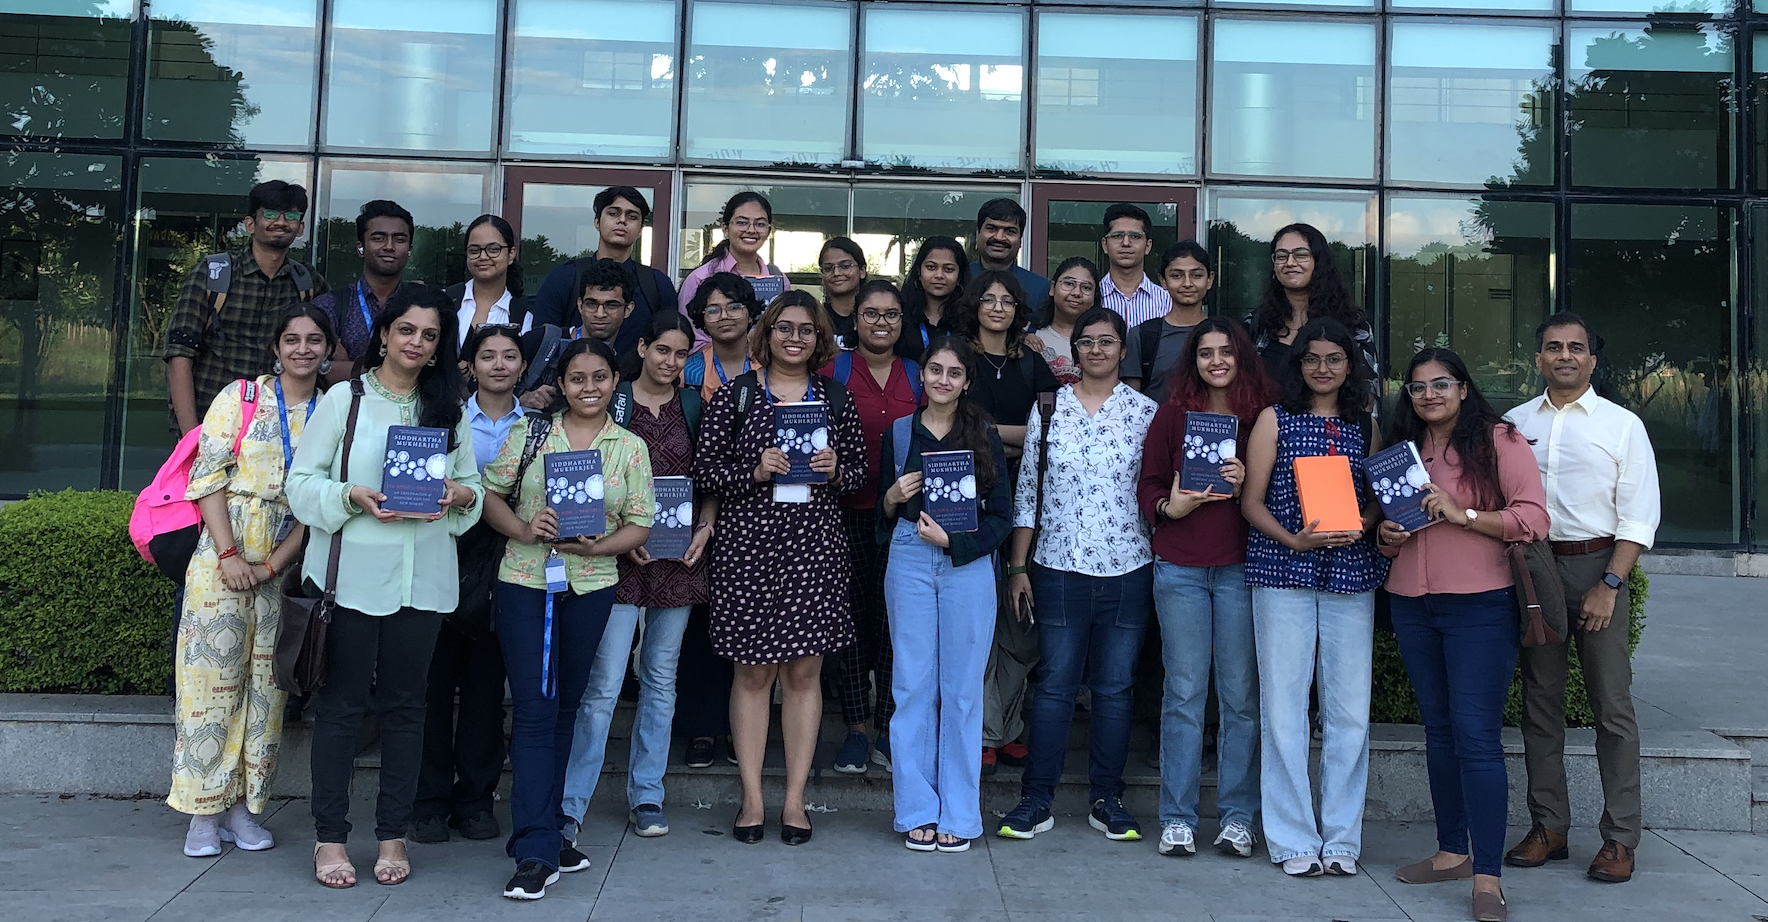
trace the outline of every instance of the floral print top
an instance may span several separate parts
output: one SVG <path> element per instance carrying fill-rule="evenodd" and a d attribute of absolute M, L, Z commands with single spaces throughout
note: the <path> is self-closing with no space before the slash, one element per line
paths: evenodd
<path fill-rule="evenodd" d="M 1153 563 L 1149 529 L 1138 510 L 1136 492 L 1145 440 L 1158 405 L 1120 381 L 1096 414 L 1089 415 L 1070 385 L 1058 389 L 1049 432 L 1050 449 L 1043 493 L 1043 515 L 1033 560 L 1044 567 L 1097 577 L 1121 576 Z M 1039 408 L 1034 406 L 1028 419 L 1023 462 L 1020 467 L 1014 503 L 1014 526 L 1030 528 L 1034 526 L 1038 451 L 1042 439 Z"/>

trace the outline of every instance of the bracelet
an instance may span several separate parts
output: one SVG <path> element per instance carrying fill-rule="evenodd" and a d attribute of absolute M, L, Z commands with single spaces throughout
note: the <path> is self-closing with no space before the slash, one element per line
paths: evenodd
<path fill-rule="evenodd" d="M 260 565 L 266 569 L 270 579 L 274 579 L 278 576 L 277 572 L 268 560 L 267 560 Z"/>
<path fill-rule="evenodd" d="M 709 522 L 696 523 L 694 527 L 696 530 L 701 529 L 709 529 L 713 528 L 713 523 Z"/>
<path fill-rule="evenodd" d="M 1016 575 L 1023 575 L 1028 573 L 1028 566 L 1020 566 L 1008 565 L 1005 570 L 1009 576 Z"/>
<path fill-rule="evenodd" d="M 218 560 L 225 560 L 239 555 L 241 551 L 238 545 L 236 544 L 218 553 Z"/>

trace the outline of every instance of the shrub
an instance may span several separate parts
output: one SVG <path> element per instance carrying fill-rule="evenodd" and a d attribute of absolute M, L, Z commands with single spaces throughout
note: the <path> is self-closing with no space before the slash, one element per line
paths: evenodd
<path fill-rule="evenodd" d="M 1416 701 L 1394 636 L 1390 631 L 1380 630 L 1375 634 L 1371 718 L 1373 722 L 1416 724 L 1420 722 Z M 1589 706 L 1580 664 L 1574 648 L 1569 654 L 1569 666 L 1566 690 L 1566 724 L 1573 727 L 1591 726 L 1595 720 Z M 1641 568 L 1635 566 L 1627 578 L 1630 597 L 1629 641 L 1631 650 L 1636 650 L 1646 619 L 1644 608 L 1649 591 L 1649 580 Z M 1504 714 L 1505 726 L 1519 726 L 1522 712 L 1522 685 L 1519 667 L 1509 689 Z"/>
<path fill-rule="evenodd" d="M 38 494 L 0 509 L 0 692 L 164 694 L 171 669 L 173 584 L 136 554 L 126 530 L 135 495 L 121 492 L 71 491 Z"/>

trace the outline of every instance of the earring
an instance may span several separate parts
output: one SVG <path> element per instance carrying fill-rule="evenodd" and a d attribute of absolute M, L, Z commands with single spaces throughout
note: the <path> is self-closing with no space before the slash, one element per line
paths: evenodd
<path fill-rule="evenodd" d="M 432 366 L 437 365 L 437 358 L 434 353 L 425 365 Z"/>
<path fill-rule="evenodd" d="M 273 374 L 281 376 L 280 375 L 284 373 L 284 363 L 278 358 L 273 364 Z"/>
<path fill-rule="evenodd" d="M 382 344 L 379 349 L 379 355 L 384 358 L 387 354 L 387 348 L 385 344 Z"/>
<path fill-rule="evenodd" d="M 332 366 L 332 362 L 329 358 L 321 362 L 318 369 L 320 375 L 323 376 L 329 374 Z"/>

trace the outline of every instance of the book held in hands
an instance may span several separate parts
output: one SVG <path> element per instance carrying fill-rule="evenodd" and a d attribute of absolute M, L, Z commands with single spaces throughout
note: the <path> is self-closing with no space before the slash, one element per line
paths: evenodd
<path fill-rule="evenodd" d="M 928 452 L 922 454 L 922 491 L 924 511 L 949 534 L 975 531 L 978 527 L 977 485 L 973 453 L 967 450 Z"/>
<path fill-rule="evenodd" d="M 1180 489 L 1185 492 L 1203 493 L 1207 491 L 1217 495 L 1233 495 L 1234 487 L 1221 474 L 1220 469 L 1228 460 L 1236 457 L 1239 420 L 1234 415 L 1187 411 L 1183 439 L 1183 457 L 1180 473 Z"/>
<path fill-rule="evenodd" d="M 774 483 L 780 485 L 814 484 L 827 482 L 827 474 L 813 471 L 810 465 L 811 459 L 817 452 L 830 447 L 831 439 L 827 404 L 821 401 L 780 403 L 774 406 L 775 443 L 786 455 L 791 465 L 791 472 L 774 476 Z"/>
<path fill-rule="evenodd" d="M 1430 478 L 1414 442 L 1406 441 L 1392 446 L 1367 458 L 1364 463 L 1365 473 L 1387 519 L 1393 521 L 1408 532 L 1416 531 L 1436 521 L 1422 508 L 1423 500 L 1429 495 L 1425 487 Z"/>
<path fill-rule="evenodd" d="M 692 538 L 694 523 L 693 489 L 691 479 L 684 476 L 659 476 L 652 479 L 655 502 L 654 518 L 649 537 L 644 546 L 646 553 L 657 559 L 681 559 L 686 553 Z"/>
<path fill-rule="evenodd" d="M 744 277 L 750 284 L 757 299 L 764 307 L 785 292 L 785 276 L 775 275 L 768 275 L 760 277 Z"/>
<path fill-rule="evenodd" d="M 1303 528 L 1315 521 L 1315 532 L 1335 532 L 1358 531 L 1363 528 L 1354 481 L 1348 457 L 1343 455 L 1296 457 L 1293 464 L 1302 515 Z"/>
<path fill-rule="evenodd" d="M 558 522 L 558 541 L 570 541 L 580 537 L 599 537 L 606 532 L 602 454 L 597 448 L 577 451 L 551 452 L 543 456 L 547 506 L 555 511 Z"/>
<path fill-rule="evenodd" d="M 382 509 L 408 517 L 433 516 L 443 511 L 440 504 L 446 493 L 448 430 L 435 427 L 390 426 L 388 432 L 381 492 L 387 498 L 380 504 Z"/>

